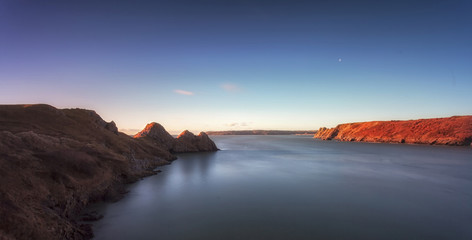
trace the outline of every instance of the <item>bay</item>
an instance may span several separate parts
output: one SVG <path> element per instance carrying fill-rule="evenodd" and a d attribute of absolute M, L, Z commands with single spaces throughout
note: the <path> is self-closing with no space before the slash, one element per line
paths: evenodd
<path fill-rule="evenodd" d="M 180 154 L 172 164 L 160 168 L 162 173 L 149 177 L 129 186 L 130 193 L 123 199 L 115 203 L 96 206 L 104 218 L 93 225 L 95 239 L 472 239 L 472 148 L 460 147 L 323 141 L 306 136 L 211 136 L 221 151 L 210 153 Z"/>

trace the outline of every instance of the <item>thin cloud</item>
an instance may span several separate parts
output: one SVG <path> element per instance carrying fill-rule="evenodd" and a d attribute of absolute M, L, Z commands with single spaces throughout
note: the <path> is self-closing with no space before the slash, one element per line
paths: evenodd
<path fill-rule="evenodd" d="M 237 85 L 229 83 L 224 83 L 226 84 L 222 84 L 221 87 L 223 89 L 229 92 L 235 92 L 240 90 L 240 89 Z"/>
<path fill-rule="evenodd" d="M 174 90 L 175 93 L 183 95 L 194 95 L 194 93 L 192 92 L 179 89 Z"/>
<path fill-rule="evenodd" d="M 234 123 L 229 123 L 225 125 L 233 128 L 246 127 L 250 127 L 248 126 L 252 125 L 253 122 L 232 122 Z"/>

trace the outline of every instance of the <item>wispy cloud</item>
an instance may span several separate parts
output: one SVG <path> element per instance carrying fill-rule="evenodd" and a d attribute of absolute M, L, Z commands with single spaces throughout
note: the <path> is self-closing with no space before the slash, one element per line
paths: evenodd
<path fill-rule="evenodd" d="M 240 90 L 240 89 L 237 85 L 230 83 L 225 83 L 221 85 L 221 88 L 229 92 L 235 92 Z"/>
<path fill-rule="evenodd" d="M 179 89 L 174 90 L 175 93 L 183 95 L 194 95 L 194 93 L 192 92 Z"/>
<path fill-rule="evenodd" d="M 232 122 L 234 123 L 229 123 L 225 125 L 231 127 L 236 128 L 243 127 L 247 127 L 253 124 L 251 123 L 253 122 Z"/>

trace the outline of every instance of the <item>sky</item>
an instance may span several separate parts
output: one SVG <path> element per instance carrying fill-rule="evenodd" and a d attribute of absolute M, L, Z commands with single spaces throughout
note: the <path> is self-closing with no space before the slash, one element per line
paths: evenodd
<path fill-rule="evenodd" d="M 119 129 L 129 133 L 137 132 L 150 122 L 159 122 L 173 134 L 187 129 L 194 131 L 259 129 L 308 130 L 335 126 L 340 123 L 377 120 L 402 120 L 472 114 L 472 1 L 364 1 L 283 1 L 279 0 L 265 1 L 200 1 L 196 0 L 182 1 L 118 1 L 71 0 L 67 1 L 0 0 L 0 104 L 46 103 L 59 108 L 84 108 L 96 110 L 106 121 L 115 121 Z"/>

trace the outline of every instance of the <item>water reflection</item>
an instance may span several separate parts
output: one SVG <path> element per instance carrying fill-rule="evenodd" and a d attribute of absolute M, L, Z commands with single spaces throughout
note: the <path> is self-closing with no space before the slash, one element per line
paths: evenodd
<path fill-rule="evenodd" d="M 216 153 L 201 153 L 181 154 L 177 155 L 179 160 L 187 161 L 187 164 L 179 165 L 180 170 L 180 174 L 186 178 L 186 181 L 189 181 L 197 175 L 202 179 L 199 180 L 206 180 L 209 173 L 209 171 L 212 166 L 212 162 L 216 157 Z"/>

